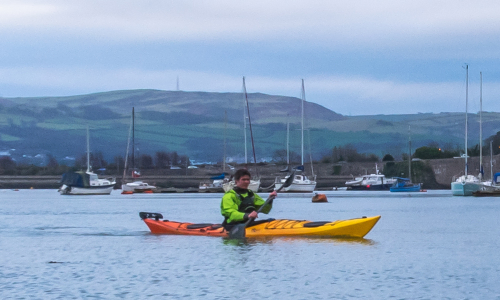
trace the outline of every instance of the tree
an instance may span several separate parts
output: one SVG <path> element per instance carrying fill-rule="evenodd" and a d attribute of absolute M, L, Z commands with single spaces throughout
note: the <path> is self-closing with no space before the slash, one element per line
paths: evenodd
<path fill-rule="evenodd" d="M 416 149 L 414 154 L 413 157 L 423 159 L 429 159 L 450 158 L 460 155 L 459 151 L 449 150 L 444 150 L 444 152 L 441 148 L 435 147 L 424 146 Z"/>
<path fill-rule="evenodd" d="M 189 158 L 187 155 L 183 155 L 181 156 L 180 157 L 180 164 L 181 166 L 185 166 L 186 167 L 190 165 Z"/>
<path fill-rule="evenodd" d="M 158 151 L 160 152 L 156 152 L 155 157 L 155 166 L 160 169 L 164 169 L 171 165 L 171 161 L 170 157 L 168 153 L 163 151 Z"/>
<path fill-rule="evenodd" d="M 146 154 L 142 154 L 139 158 L 140 165 L 142 169 L 149 169 L 153 168 L 154 164 L 153 163 L 153 159 L 150 155 Z"/>
<path fill-rule="evenodd" d="M 386 154 L 383 158 L 382 160 L 383 162 L 388 161 L 394 161 L 394 157 L 390 154 Z"/>
<path fill-rule="evenodd" d="M 48 154 L 48 158 L 47 169 L 51 171 L 54 171 L 58 169 L 59 165 L 56 159 L 50 154 Z"/>
<path fill-rule="evenodd" d="M 175 166 L 179 164 L 179 156 L 177 152 L 175 151 L 170 153 L 171 165 L 175 165 Z"/>
<path fill-rule="evenodd" d="M 12 159 L 10 156 L 2 156 L 4 157 L 0 157 L 0 171 L 2 171 L 2 173 L 10 173 L 16 168 L 16 164 Z"/>
<path fill-rule="evenodd" d="M 287 160 L 287 153 L 286 149 L 281 149 L 283 150 L 275 150 L 272 156 L 273 163 L 274 162 L 278 164 L 286 164 Z"/>
<path fill-rule="evenodd" d="M 422 146 L 424 147 L 417 148 L 413 156 L 417 158 L 424 159 L 436 159 L 441 158 L 441 152 L 439 148 L 435 147 Z"/>

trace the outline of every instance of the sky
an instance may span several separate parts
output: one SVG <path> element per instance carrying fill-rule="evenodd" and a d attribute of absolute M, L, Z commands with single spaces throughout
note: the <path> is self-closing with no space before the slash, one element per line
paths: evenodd
<path fill-rule="evenodd" d="M 483 111 L 500 111 L 500 0 L 462 1 L 458 0 L 382 1 L 357 0 L 347 1 L 259 1 L 248 1 L 88 0 L 84 1 L 62 0 L 0 0 L 0 97 L 63 96 L 127 89 L 177 90 L 177 78 L 182 91 L 242 92 L 242 75 L 246 77 L 246 91 L 297 97 L 301 96 L 301 79 L 305 80 L 306 100 L 317 103 L 343 115 L 405 114 L 451 112 L 465 112 L 466 63 L 469 67 L 469 112 L 479 111 L 480 71 L 483 77 Z"/>

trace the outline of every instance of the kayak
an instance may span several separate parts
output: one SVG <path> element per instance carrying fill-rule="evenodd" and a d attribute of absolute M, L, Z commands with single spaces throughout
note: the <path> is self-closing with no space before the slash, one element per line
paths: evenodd
<path fill-rule="evenodd" d="M 322 222 L 314 222 L 301 220 L 273 219 L 262 220 L 256 221 L 245 229 L 245 233 L 246 237 L 283 236 L 312 236 L 361 238 L 368 234 L 382 216 L 372 216 L 353 219 Z M 141 212 L 139 215 L 149 228 L 152 234 L 191 235 L 227 237 L 228 233 L 221 224 L 204 223 L 200 224 L 162 220 L 163 216 L 158 213 L 153 213 Z"/>

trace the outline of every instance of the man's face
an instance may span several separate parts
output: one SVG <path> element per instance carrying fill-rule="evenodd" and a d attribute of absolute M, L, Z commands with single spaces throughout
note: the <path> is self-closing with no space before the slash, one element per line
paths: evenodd
<path fill-rule="evenodd" d="M 236 185 L 240 188 L 244 189 L 248 189 L 248 187 L 250 183 L 250 176 L 246 175 L 240 177 L 240 179 L 236 181 Z"/>

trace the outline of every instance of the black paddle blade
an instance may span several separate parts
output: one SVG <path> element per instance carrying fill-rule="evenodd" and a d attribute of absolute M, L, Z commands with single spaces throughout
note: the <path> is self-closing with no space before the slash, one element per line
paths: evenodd
<path fill-rule="evenodd" d="M 229 238 L 232 239 L 244 239 L 245 237 L 245 230 L 246 224 L 236 224 L 238 225 L 234 225 L 229 232 Z"/>
<path fill-rule="evenodd" d="M 292 174 L 290 174 L 290 175 L 283 184 L 283 187 L 287 187 L 291 185 L 293 183 L 294 177 L 294 173 L 296 172 L 292 172 Z"/>

